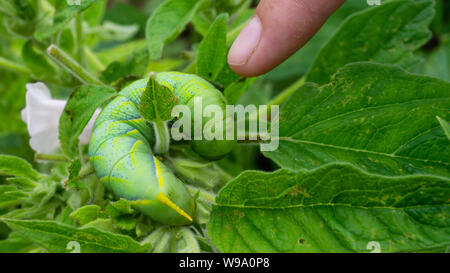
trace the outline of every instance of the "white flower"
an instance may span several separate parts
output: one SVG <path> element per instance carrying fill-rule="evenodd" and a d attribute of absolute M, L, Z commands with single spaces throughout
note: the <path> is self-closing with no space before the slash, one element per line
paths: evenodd
<path fill-rule="evenodd" d="M 56 100 L 51 98 L 50 92 L 46 85 L 40 82 L 32 84 L 27 84 L 26 101 L 26 107 L 21 111 L 23 121 L 27 123 L 27 126 L 30 137 L 30 145 L 37 153 L 48 154 L 53 153 L 60 147 L 58 127 L 60 117 L 66 104 L 66 100 Z M 93 125 L 100 111 L 98 108 L 79 138 L 81 144 L 85 144 L 89 143 Z"/>

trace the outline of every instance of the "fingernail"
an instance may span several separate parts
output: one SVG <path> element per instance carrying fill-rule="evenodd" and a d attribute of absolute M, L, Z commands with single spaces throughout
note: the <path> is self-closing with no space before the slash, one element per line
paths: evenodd
<path fill-rule="evenodd" d="M 260 40 L 261 35 L 262 31 L 262 26 L 260 20 L 256 15 L 250 21 L 244 28 L 240 33 L 234 42 L 229 52 L 228 57 L 228 62 L 230 65 L 241 66 L 246 64 L 256 49 Z"/>

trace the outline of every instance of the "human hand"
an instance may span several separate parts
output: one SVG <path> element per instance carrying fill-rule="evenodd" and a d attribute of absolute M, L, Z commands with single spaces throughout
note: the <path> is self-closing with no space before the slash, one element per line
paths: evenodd
<path fill-rule="evenodd" d="M 228 54 L 228 62 L 231 69 L 241 76 L 248 77 L 260 75 L 269 71 L 281 63 L 293 54 L 310 40 L 332 13 L 346 1 L 344 0 L 261 0 L 252 19 L 242 31 L 234 42 Z"/>

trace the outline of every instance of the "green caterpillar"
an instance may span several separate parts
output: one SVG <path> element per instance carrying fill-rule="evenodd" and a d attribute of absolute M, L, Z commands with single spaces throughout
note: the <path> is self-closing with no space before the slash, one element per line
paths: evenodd
<path fill-rule="evenodd" d="M 117 97 L 104 108 L 95 122 L 89 146 L 89 154 L 91 162 L 101 182 L 119 197 L 128 200 L 142 212 L 156 221 L 170 225 L 185 225 L 193 222 L 195 207 L 195 202 L 183 184 L 152 152 L 155 136 L 152 125 L 142 118 L 139 112 L 139 108 L 141 97 L 147 86 L 148 79 L 142 79 L 134 82 L 122 90 Z M 181 104 L 187 105 L 192 110 L 194 106 L 192 102 L 194 97 L 201 96 L 203 103 L 203 107 L 214 104 L 225 110 L 226 100 L 220 91 L 208 82 L 194 75 L 172 72 L 156 73 L 156 82 L 172 90 Z M 215 140 L 209 141 L 197 140 L 191 142 L 191 146 L 194 151 L 207 158 L 218 158 L 230 152 L 236 141 L 223 141 Z M 208 120 L 203 121 L 204 125 Z"/>

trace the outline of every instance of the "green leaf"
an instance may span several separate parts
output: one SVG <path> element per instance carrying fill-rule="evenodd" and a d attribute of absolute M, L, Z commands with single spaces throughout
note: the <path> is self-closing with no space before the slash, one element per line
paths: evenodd
<path fill-rule="evenodd" d="M 78 153 L 78 138 L 96 110 L 99 107 L 104 103 L 114 97 L 116 94 L 115 90 L 109 87 L 105 86 L 84 85 L 71 94 L 71 95 L 60 118 L 59 135 L 62 149 L 68 156 L 73 157 Z"/>
<path fill-rule="evenodd" d="M 55 210 L 61 205 L 61 201 L 59 200 L 53 200 L 41 206 L 36 207 L 36 206 L 31 207 L 27 207 L 13 210 L 2 216 L 9 218 L 13 218 L 22 219 L 26 218 L 27 219 L 33 218 L 44 217 L 44 218 L 48 215 L 53 215 L 55 214 Z M 23 201 L 20 202 L 23 203 Z"/>
<path fill-rule="evenodd" d="M 108 83 L 112 83 L 121 79 L 129 76 L 133 76 L 142 77 L 146 70 L 148 62 L 148 53 L 146 49 L 136 49 L 133 53 L 133 47 L 125 48 L 119 47 L 126 51 L 130 50 L 133 54 L 127 59 L 123 61 L 115 61 L 109 64 L 107 68 L 102 73 L 102 79 Z"/>
<path fill-rule="evenodd" d="M 37 30 L 34 36 L 39 40 L 43 40 L 55 34 L 59 31 L 79 13 L 85 10 L 98 0 L 84 0 L 80 1 L 80 5 L 68 5 L 68 0 L 55 0 L 55 13 L 53 18 L 53 22 L 51 26 L 43 25 L 39 25 Z"/>
<path fill-rule="evenodd" d="M 202 77 L 213 81 L 216 79 L 222 68 L 226 64 L 227 60 L 227 48 L 226 41 L 228 18 L 228 14 L 221 14 L 216 18 L 214 22 L 209 29 L 206 35 L 203 39 L 200 45 L 198 53 L 197 62 L 197 74 Z"/>
<path fill-rule="evenodd" d="M 448 35 L 444 38 L 442 38 L 441 45 L 432 52 L 427 58 L 425 64 L 424 69 L 425 74 L 445 80 L 450 82 L 450 35 Z"/>
<path fill-rule="evenodd" d="M 118 216 L 134 214 L 134 210 L 131 205 L 130 202 L 124 199 L 120 199 L 119 201 L 115 202 L 112 203 L 107 206 L 105 210 L 112 217 L 118 217 Z"/>
<path fill-rule="evenodd" d="M 33 35 L 34 30 L 35 32 L 36 25 L 39 19 L 39 1 L 19 0 L 4 0 L 0 3 L 2 7 L 0 11 L 0 15 L 5 15 L 1 18 L 2 20 L 2 25 L 7 29 L 10 34 L 14 34 L 22 38 L 27 38 Z"/>
<path fill-rule="evenodd" d="M 0 253 L 25 253 L 31 251 L 31 250 L 37 248 L 31 244 L 31 243 L 19 236 L 15 233 L 11 233 L 8 238 L 4 240 L 0 240 Z"/>
<path fill-rule="evenodd" d="M 22 201 L 21 199 L 16 196 L 7 194 L 10 192 L 14 192 L 18 189 L 14 186 L 6 185 L 0 185 L 0 209 L 15 206 L 21 203 Z"/>
<path fill-rule="evenodd" d="M 449 140 L 450 140 L 450 126 L 449 122 L 437 116 L 437 118 L 444 132 Z"/>
<path fill-rule="evenodd" d="M 34 170 L 31 165 L 26 161 L 18 157 L 9 155 L 0 155 L 0 175 L 12 176 L 19 177 L 23 177 L 28 178 L 35 181 L 39 178 L 39 173 Z"/>
<path fill-rule="evenodd" d="M 147 120 L 152 122 L 161 121 L 167 121 L 172 119 L 171 112 L 174 106 L 178 105 L 178 99 L 170 89 L 158 83 L 155 79 L 155 74 L 151 74 L 146 89 L 142 95 L 141 102 L 139 110 L 143 118 Z"/>
<path fill-rule="evenodd" d="M 283 167 L 295 170 L 302 169 L 311 169 L 330 162 L 343 161 L 352 163 L 368 171 L 387 175 L 432 174 L 449 176 L 450 144 L 435 116 L 449 119 L 450 97 L 450 83 L 427 77 L 410 74 L 395 66 L 366 63 L 358 63 L 344 66 L 333 78 L 331 83 L 320 87 L 312 84 L 305 84 L 296 91 L 281 108 L 280 117 L 279 145 L 278 150 L 263 153 Z"/>
<path fill-rule="evenodd" d="M 139 26 L 135 24 L 129 25 L 122 25 L 107 21 L 100 26 L 96 27 L 96 37 L 100 39 L 100 40 L 104 42 L 111 41 L 124 41 L 128 40 L 136 35 L 139 30 Z"/>
<path fill-rule="evenodd" d="M 225 89 L 231 84 L 241 79 L 241 76 L 237 75 L 234 71 L 232 71 L 227 62 L 226 62 L 219 73 L 219 74 L 216 79 L 216 82 L 222 85 Z"/>
<path fill-rule="evenodd" d="M 30 179 L 25 177 L 9 177 L 6 179 L 9 184 L 17 186 L 18 188 L 27 189 L 32 189 L 36 187 L 38 185 Z"/>
<path fill-rule="evenodd" d="M 146 37 L 150 60 L 156 60 L 161 57 L 164 45 L 172 41 L 182 32 L 189 21 L 190 21 L 197 10 L 203 2 L 202 0 L 167 0 L 156 9 L 148 20 L 146 27 Z"/>
<path fill-rule="evenodd" d="M 81 162 L 79 158 L 77 158 L 70 164 L 68 168 L 69 176 L 69 180 L 71 180 L 78 176 L 78 175 L 80 171 L 82 166 Z"/>
<path fill-rule="evenodd" d="M 91 27 L 96 26 L 100 24 L 104 16 L 106 8 L 107 0 L 98 0 L 90 6 L 90 7 L 83 12 L 83 18 Z"/>
<path fill-rule="evenodd" d="M 136 225 L 136 220 L 135 216 L 131 215 L 124 215 L 116 217 L 115 216 L 112 220 L 112 223 L 117 227 L 123 230 L 128 231 L 135 229 Z"/>
<path fill-rule="evenodd" d="M 116 233 L 120 233 L 120 229 L 114 225 L 112 219 L 109 219 L 99 218 L 97 219 L 92 221 L 88 223 L 84 226 L 82 227 L 85 228 L 92 227 L 98 229 L 102 231 Z"/>
<path fill-rule="evenodd" d="M 140 252 L 147 252 L 152 246 L 148 244 L 142 245 L 127 236 L 101 231 L 95 228 L 77 228 L 56 222 L 52 221 L 30 220 L 24 220 L 2 219 L 11 229 L 27 239 L 53 253 L 66 253 L 70 251 L 69 247 L 71 242 L 75 242 L 75 244 L 79 244 L 82 253 L 106 253 L 129 252 L 135 253 Z"/>
<path fill-rule="evenodd" d="M 64 51 L 72 55 L 73 54 L 75 53 L 77 45 L 76 46 L 76 42 L 74 34 L 70 28 L 66 28 L 61 31 L 59 42 L 59 47 Z"/>
<path fill-rule="evenodd" d="M 203 36 L 205 36 L 207 33 L 212 23 L 203 13 L 196 13 L 192 19 L 192 23 L 196 31 Z"/>
<path fill-rule="evenodd" d="M 107 214 L 106 213 L 102 211 L 101 207 L 100 207 L 96 205 L 88 205 L 80 208 L 70 214 L 70 217 L 74 219 L 82 226 L 83 226 L 99 218 L 107 218 Z"/>
<path fill-rule="evenodd" d="M 103 49 L 97 53 L 97 55 L 102 63 L 109 64 L 116 61 L 119 62 L 123 62 L 129 59 L 137 53 L 135 52 L 140 52 L 145 51 L 146 60 L 148 57 L 148 51 L 146 47 L 146 43 L 144 39 L 140 40 L 135 40 L 120 44 L 110 48 Z"/>
<path fill-rule="evenodd" d="M 33 45 L 33 43 L 30 39 L 30 41 L 26 42 L 22 48 L 22 58 L 25 64 L 30 70 L 36 78 L 43 78 L 48 79 L 54 76 L 56 72 L 54 68 L 48 61 L 47 57 L 36 49 Z"/>
<path fill-rule="evenodd" d="M 209 233 L 214 245 L 224 252 L 370 252 L 369 247 L 373 243 L 381 245 L 381 252 L 411 252 L 442 251 L 450 245 L 450 180 L 441 177 L 427 176 L 388 177 L 368 174 L 347 164 L 337 164 L 325 166 L 308 172 L 297 172 L 282 170 L 272 173 L 254 172 L 245 172 L 223 188 L 216 200 L 217 205 L 213 209 L 209 226 Z"/>
<path fill-rule="evenodd" d="M 323 84 L 327 83 L 335 72 L 341 67 L 348 63 L 364 61 L 371 61 L 389 64 L 397 64 L 407 68 L 415 62 L 412 53 L 426 43 L 431 36 L 428 26 L 432 19 L 434 14 L 433 1 L 411 1 L 394 1 L 354 14 L 348 18 L 337 32 L 319 53 L 307 75 L 307 81 Z"/>

